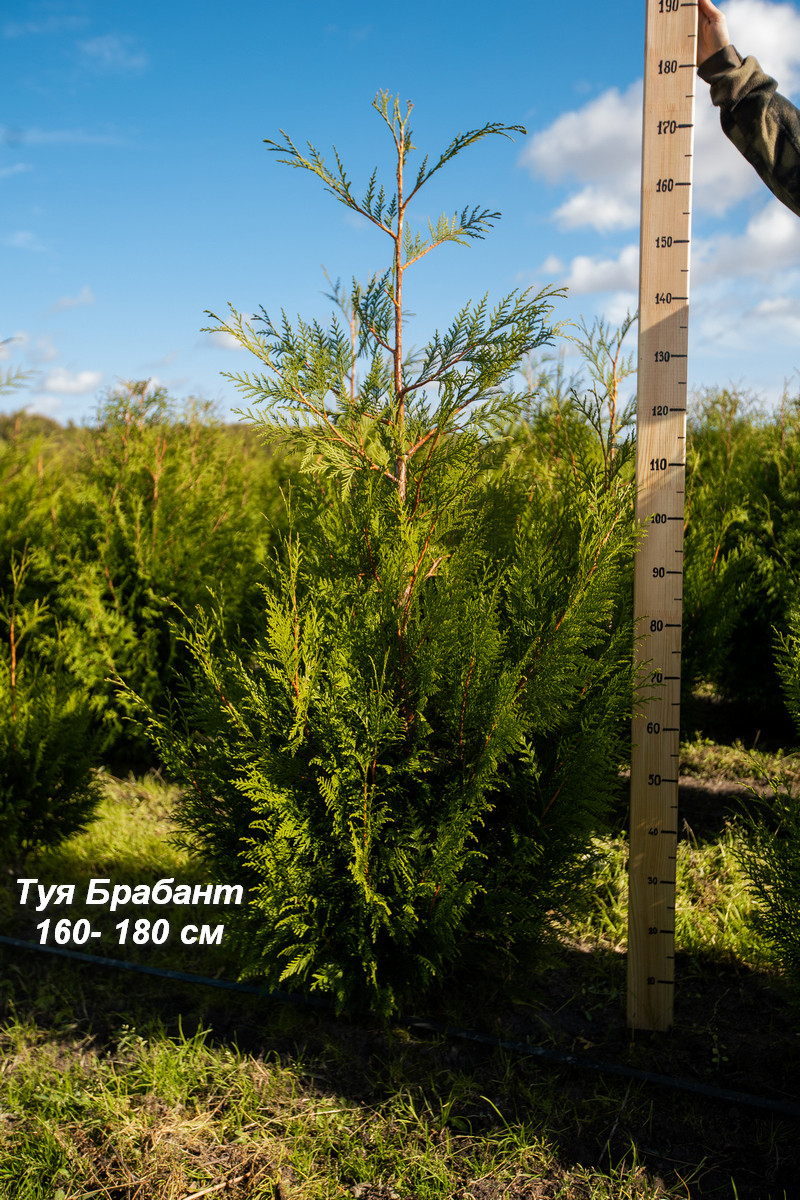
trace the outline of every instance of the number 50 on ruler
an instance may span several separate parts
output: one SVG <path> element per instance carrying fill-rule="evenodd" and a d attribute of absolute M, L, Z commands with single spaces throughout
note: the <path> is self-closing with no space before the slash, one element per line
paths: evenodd
<path fill-rule="evenodd" d="M 634 610 L 637 621 L 637 665 L 644 683 L 633 726 L 629 876 L 628 1024 L 635 1028 L 666 1029 L 672 1024 L 674 987 L 675 883 L 679 754 L 683 545 L 690 233 L 697 15 L 695 0 L 647 0 L 641 205 L 637 441 L 637 516 L 647 531 L 635 559 Z"/>

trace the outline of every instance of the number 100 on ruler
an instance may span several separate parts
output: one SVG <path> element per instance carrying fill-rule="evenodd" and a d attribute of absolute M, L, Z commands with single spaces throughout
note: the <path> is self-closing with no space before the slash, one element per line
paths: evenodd
<path fill-rule="evenodd" d="M 677 847 L 683 550 L 689 278 L 697 7 L 693 0 L 647 0 L 641 210 L 637 441 L 637 516 L 647 530 L 635 559 L 634 610 L 637 621 L 637 661 L 644 684 L 633 724 L 629 879 L 628 1022 L 633 1028 L 666 1029 L 672 1024 L 674 991 L 675 877 Z"/>

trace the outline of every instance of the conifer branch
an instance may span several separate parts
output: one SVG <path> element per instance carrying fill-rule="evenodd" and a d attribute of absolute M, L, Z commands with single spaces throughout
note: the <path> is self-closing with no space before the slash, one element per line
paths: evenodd
<path fill-rule="evenodd" d="M 16 594 L 14 600 L 14 607 L 11 612 L 9 623 L 10 656 L 11 662 L 10 680 L 12 700 L 12 723 L 16 726 L 17 718 L 17 689 L 16 682 L 17 660 L 17 642 L 15 634 L 16 604 Z"/>
<path fill-rule="evenodd" d="M 471 660 L 469 669 L 463 690 L 462 695 L 459 716 L 459 738 L 458 742 L 459 748 L 459 756 L 462 764 L 464 760 L 463 749 L 463 726 L 467 695 L 470 683 L 476 660 L 474 655 Z"/>
<path fill-rule="evenodd" d="M 326 184 L 326 190 L 351 209 L 357 212 L 392 237 L 393 233 L 391 226 L 386 224 L 372 211 L 371 206 L 365 206 L 358 203 L 353 196 L 350 183 L 335 147 L 334 152 L 338 168 L 338 179 L 324 166 L 324 159 L 310 142 L 306 142 L 310 151 L 307 159 L 294 144 L 288 134 L 282 128 L 280 131 L 286 141 L 284 146 L 270 139 L 263 139 L 270 151 L 284 154 L 289 156 L 277 159 L 282 164 L 307 170 L 316 175 Z"/>
<path fill-rule="evenodd" d="M 414 586 L 421 565 L 427 552 L 438 518 L 435 518 L 428 532 L 419 557 L 413 568 L 406 586 L 400 598 L 400 604 L 404 606 L 403 611 L 402 629 L 405 629 Z M 433 565 L 438 567 L 441 558 Z"/>
<path fill-rule="evenodd" d="M 441 889 L 441 882 L 439 882 L 430 900 L 428 907 L 428 917 L 430 917 L 433 911 L 434 906 L 438 899 Z"/>
<path fill-rule="evenodd" d="M 207 332 L 225 332 L 256 353 L 286 390 L 275 389 L 264 377 L 257 377 L 254 383 L 247 374 L 222 373 L 244 390 L 255 396 L 273 396 L 270 407 L 274 407 L 279 399 L 288 400 L 298 406 L 300 411 L 314 415 L 325 427 L 331 440 L 362 460 L 362 468 L 379 472 L 393 483 L 398 484 L 398 477 L 386 468 L 374 462 L 359 443 L 345 436 L 333 420 L 339 415 L 331 412 L 324 404 L 315 403 L 291 377 L 290 372 L 283 370 L 272 361 L 262 335 L 258 335 L 250 324 L 232 309 L 234 316 L 234 324 L 227 324 L 209 310 L 208 315 L 218 322 L 217 326 L 203 330 Z M 289 438 L 296 430 L 284 419 L 279 419 L 271 429 Z M 307 359 L 303 359 L 301 366 L 310 367 Z M 262 423 L 269 427 L 268 421 L 262 417 Z M 295 362 L 293 372 L 299 368 Z"/>
<path fill-rule="evenodd" d="M 402 291 L 404 267 L 402 257 L 405 205 L 403 199 L 403 169 L 405 158 L 405 124 L 401 122 L 399 138 L 393 123 L 392 130 L 398 154 L 397 171 L 396 175 L 398 206 L 396 231 L 393 235 L 395 243 L 394 254 L 394 274 L 393 299 L 395 314 L 395 328 L 393 357 L 394 373 L 394 391 L 397 408 L 398 453 L 395 471 L 398 478 L 398 492 L 401 505 L 406 502 L 407 459 L 402 449 L 405 420 L 405 393 L 403 387 L 402 360 Z M 399 102 L 395 100 L 395 112 L 399 118 Z M 412 109 L 409 104 L 406 121 Z"/>
<path fill-rule="evenodd" d="M 406 254 L 405 267 L 409 266 L 440 245 L 449 242 L 467 246 L 469 239 L 483 240 L 484 235 L 482 230 L 491 228 L 493 222 L 501 217 L 500 212 L 478 211 L 477 205 L 469 215 L 466 207 L 462 212 L 460 218 L 456 215 L 449 221 L 445 216 L 441 216 L 436 227 L 429 220 L 430 243 L 423 243 L 417 234 L 412 242 L 410 232 L 407 232 L 404 249 Z"/>
<path fill-rule="evenodd" d="M 416 443 L 409 452 L 409 459 L 433 436 L 434 440 L 420 472 L 418 476 L 413 509 L 411 513 L 412 517 L 416 515 L 420 503 L 422 487 L 425 477 L 432 462 L 435 450 L 441 436 L 441 429 L 437 428 L 430 431 Z"/>
<path fill-rule="evenodd" d="M 424 184 L 428 182 L 433 175 L 464 149 L 486 136 L 495 134 L 507 137 L 513 141 L 510 135 L 515 132 L 525 135 L 527 131 L 525 127 L 520 125 L 507 126 L 500 123 L 492 122 L 479 129 L 458 134 L 453 140 L 434 166 L 426 171 L 427 158 L 423 161 L 417 176 L 417 180 L 408 198 L 409 203 Z"/>
<path fill-rule="evenodd" d="M 546 805 L 539 817 L 540 826 L 543 826 L 544 820 L 545 817 L 552 807 L 563 789 L 564 785 L 564 780 L 562 780 Z M 555 770 L 557 772 L 563 765 L 563 763 L 559 763 Z"/>
<path fill-rule="evenodd" d="M 371 544 L 367 528 L 365 526 L 364 531 L 364 535 L 368 551 L 371 569 L 373 577 L 382 591 L 383 586 L 379 577 L 375 566 Z"/>

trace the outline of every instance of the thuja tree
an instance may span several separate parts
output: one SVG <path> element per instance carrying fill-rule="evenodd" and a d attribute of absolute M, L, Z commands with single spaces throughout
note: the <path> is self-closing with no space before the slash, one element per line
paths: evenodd
<path fill-rule="evenodd" d="M 95 772 L 97 746 L 88 694 L 67 668 L 67 641 L 44 601 L 23 602 L 24 582 L 32 562 L 27 552 L 12 557 L 10 588 L 0 599 L 0 865 L 17 871 L 31 852 L 55 845 L 88 824 L 100 799 L 100 787 Z"/>
<path fill-rule="evenodd" d="M 690 709 L 692 692 L 700 681 L 710 681 L 721 694 L 769 714 L 772 723 L 781 704 L 780 689 L 772 654 L 772 626 L 781 621 L 787 608 L 761 584 L 772 576 L 777 559 L 759 527 L 759 506 L 774 497 L 775 428 L 737 392 L 708 390 L 697 397 L 688 423 L 682 681 L 683 697 Z M 759 560 L 766 549 L 767 570 L 762 572 Z"/>
<path fill-rule="evenodd" d="M 0 438 L 0 870 L 19 871 L 29 853 L 56 844 L 89 822 L 100 796 L 94 772 L 96 745 L 92 732 L 87 692 L 67 668 L 67 642 L 38 584 L 45 576 L 53 579 L 48 556 L 39 544 L 47 522 L 47 504 L 41 492 L 46 459 L 41 442 L 16 438 Z M 0 395 L 25 381 L 21 373 L 0 372 Z"/>
<path fill-rule="evenodd" d="M 766 779 L 769 789 L 766 793 L 753 792 L 742 815 L 741 834 L 737 856 L 747 875 L 755 902 L 755 924 L 765 936 L 775 964 L 782 969 L 790 1001 L 800 1017 L 800 934 L 797 917 L 800 900 L 800 796 L 787 771 L 775 777 Z M 800 736 L 800 611 L 796 610 L 788 618 L 789 632 L 777 635 L 777 664 L 787 705 Z"/>
<path fill-rule="evenodd" d="M 480 238 L 498 215 L 472 207 L 428 225 L 426 237 L 408 225 L 408 208 L 435 173 L 482 138 L 522 130 L 494 123 L 457 136 L 432 166 L 426 157 L 409 179 L 412 132 L 395 99 L 381 92 L 374 103 L 394 143 L 397 170 L 392 194 L 373 177 L 358 199 L 337 154 L 333 171 L 311 145 L 306 156 L 290 139 L 268 143 L 288 165 L 316 175 L 337 199 L 369 221 L 389 242 L 388 270 L 349 292 L 350 322 L 303 322 L 244 321 L 235 311 L 218 325 L 261 361 L 259 372 L 232 376 L 255 410 L 249 413 L 267 440 L 280 440 L 301 455 L 303 471 L 287 495 L 289 529 L 264 591 L 263 632 L 238 655 L 226 642 L 222 617 L 200 612 L 185 623 L 182 635 L 195 660 L 194 678 L 170 713 L 150 716 L 150 730 L 162 759 L 188 783 L 181 816 L 186 837 L 221 873 L 249 884 L 251 902 L 242 939 L 243 973 L 331 993 L 340 1005 L 369 1003 L 387 1013 L 454 969 L 501 958 L 534 944 L 572 898 L 616 781 L 620 717 L 630 709 L 632 631 L 611 621 L 619 580 L 635 537 L 629 494 L 589 485 L 553 513 L 546 487 L 526 474 L 499 469 L 493 443 L 526 401 L 506 387 L 524 355 L 553 340 L 552 291 L 513 293 L 491 310 L 486 299 L 468 305 L 414 357 L 404 354 L 405 273 L 435 247 Z"/>
<path fill-rule="evenodd" d="M 506 431 L 507 437 L 491 451 L 499 459 L 501 480 L 510 473 L 513 485 L 526 489 L 526 515 L 539 508 L 538 527 L 554 537 L 560 561 L 575 571 L 582 557 L 581 543 L 587 530 L 583 514 L 589 496 L 593 513 L 603 504 L 629 522 L 635 475 L 635 442 L 632 435 L 635 398 L 624 399 L 621 387 L 634 372 L 633 355 L 625 353 L 625 341 L 635 320 L 629 314 L 616 330 L 600 318 L 590 327 L 583 322 L 578 333 L 569 338 L 579 349 L 578 366 L 567 376 L 563 354 L 534 362 L 528 355 L 523 371 L 529 390 L 522 416 Z M 615 562 L 615 602 L 606 619 L 606 632 L 629 640 L 633 595 L 633 542 L 627 542 L 627 561 L 620 557 Z M 631 725 L 625 710 L 620 710 L 619 738 L 612 743 L 621 763 L 629 762 Z M 499 510 L 508 512 L 506 486 L 494 491 Z M 620 792 L 616 813 L 624 822 L 627 800 Z M 515 531 L 519 521 L 512 509 Z"/>
<path fill-rule="evenodd" d="M 151 703 L 157 704 L 183 670 L 182 647 L 172 636 L 169 624 L 176 604 L 188 609 L 203 601 L 209 584 L 226 587 L 226 629 L 232 637 L 239 626 L 247 627 L 261 572 L 259 561 L 269 546 L 269 526 L 262 514 L 276 508 L 279 492 L 269 459 L 252 439 L 233 437 L 215 420 L 211 407 L 194 401 L 180 406 L 163 390 L 140 380 L 122 385 L 102 401 L 95 426 L 81 431 L 80 453 L 58 499 L 58 538 L 62 576 L 58 586 L 59 604 L 75 635 L 71 642 L 71 666 L 89 686 L 102 732 L 104 754 L 126 765 L 150 755 L 146 739 L 137 734 L 126 693 L 115 690 L 112 680 L 121 678 Z"/>
<path fill-rule="evenodd" d="M 699 397 L 697 409 L 689 423 L 687 449 L 687 516 L 684 595 L 685 648 L 682 681 L 685 690 L 700 680 L 709 681 L 722 696 L 758 716 L 763 733 L 777 740 L 792 736 L 773 650 L 775 631 L 786 634 L 796 601 L 800 558 L 800 398 L 784 396 L 780 409 L 768 414 L 739 392 L 709 390 Z"/>

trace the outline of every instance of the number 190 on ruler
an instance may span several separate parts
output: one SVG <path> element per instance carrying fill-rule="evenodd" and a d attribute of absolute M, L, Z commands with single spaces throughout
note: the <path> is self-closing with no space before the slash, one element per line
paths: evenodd
<path fill-rule="evenodd" d="M 640 696 L 633 722 L 629 873 L 628 1024 L 634 1028 L 665 1030 L 672 1024 L 675 980 L 675 879 L 677 850 L 683 552 L 689 279 L 697 9 L 695 0 L 647 0 L 643 120 L 637 421 L 637 517 L 647 531 L 635 558 L 634 595 Z"/>

